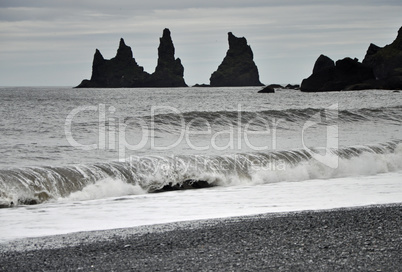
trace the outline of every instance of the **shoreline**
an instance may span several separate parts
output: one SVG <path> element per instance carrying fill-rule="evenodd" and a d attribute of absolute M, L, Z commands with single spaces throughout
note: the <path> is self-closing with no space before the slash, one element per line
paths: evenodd
<path fill-rule="evenodd" d="M 377 205 L 336 209 L 264 214 L 247 216 L 172 223 L 110 230 L 83 232 L 17 240 L 0 244 L 0 271 L 43 270 L 57 271 L 76 270 L 108 271 L 137 270 L 145 271 L 166 270 L 212 270 L 216 271 L 239 270 L 253 271 L 262 269 L 281 270 L 353 270 L 397 271 L 402 265 L 402 234 L 401 230 L 402 204 Z"/>

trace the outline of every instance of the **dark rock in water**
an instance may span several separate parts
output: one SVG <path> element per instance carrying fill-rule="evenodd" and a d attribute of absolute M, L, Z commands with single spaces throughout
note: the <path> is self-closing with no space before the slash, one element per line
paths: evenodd
<path fill-rule="evenodd" d="M 308 92 L 334 91 L 347 90 L 350 86 L 374 79 L 374 75 L 372 69 L 366 65 L 361 63 L 356 59 L 346 58 L 337 61 L 334 66 L 330 65 L 329 58 L 323 61 L 322 55 L 317 59 L 322 63 L 314 66 L 316 72 L 312 74 L 309 78 L 303 80 L 301 86 L 301 91 Z"/>
<path fill-rule="evenodd" d="M 371 43 L 365 57 L 362 63 L 348 58 L 337 61 L 334 65 L 332 60 L 325 56 L 321 55 L 317 60 L 314 66 L 313 73 L 309 78 L 303 80 L 301 86 L 301 90 L 306 92 L 323 91 L 355 90 L 376 89 L 402 90 L 402 27 L 398 30 L 398 35 L 394 42 L 382 48 Z"/>
<path fill-rule="evenodd" d="M 300 85 L 296 84 L 292 85 L 293 84 L 289 84 L 284 87 L 287 89 L 299 90 L 300 89 Z"/>
<path fill-rule="evenodd" d="M 183 76 L 184 70 L 180 59 L 174 59 L 174 48 L 169 29 L 164 29 L 163 36 L 160 40 L 160 45 L 158 49 L 158 64 L 153 74 L 151 75 L 144 71 L 143 67 L 139 66 L 133 57 L 132 51 L 130 47 L 126 45 L 123 39 L 121 39 L 117 53 L 115 57 L 109 60 L 105 60 L 97 48 L 93 59 L 92 72 L 91 80 L 84 80 L 76 88 L 101 88 L 138 87 L 186 87 Z"/>
<path fill-rule="evenodd" d="M 278 84 L 271 84 L 266 87 L 271 87 L 275 89 L 280 89 L 284 88 L 282 85 Z"/>
<path fill-rule="evenodd" d="M 175 59 L 175 49 L 171 38 L 171 34 L 168 28 L 163 30 L 163 35 L 160 39 L 160 44 L 158 48 L 158 63 L 154 73 L 151 76 L 149 80 L 148 85 L 154 87 L 187 87 L 183 77 L 184 73 L 184 69 L 179 58 Z"/>
<path fill-rule="evenodd" d="M 402 89 L 402 26 L 398 32 L 397 38 L 390 44 L 382 48 L 375 45 L 371 44 L 368 49 L 365 57 L 363 63 L 367 65 L 373 69 L 375 76 L 377 80 L 373 85 L 374 88 L 381 89 Z"/>
<path fill-rule="evenodd" d="M 143 67 L 139 66 L 136 62 L 134 58 L 130 47 L 126 45 L 123 39 L 121 38 L 118 50 L 116 56 L 109 60 L 105 60 L 97 48 L 94 56 L 92 68 L 92 75 L 90 80 L 84 80 L 76 88 L 97 88 L 108 87 L 112 88 L 125 87 L 145 87 L 148 79 L 150 75 L 144 71 Z"/>
<path fill-rule="evenodd" d="M 326 56 L 321 54 L 317 60 L 316 61 L 313 70 L 313 74 L 321 71 L 326 69 L 335 67 L 335 63 L 333 60 Z"/>
<path fill-rule="evenodd" d="M 192 87 L 212 87 L 208 84 L 196 84 Z"/>
<path fill-rule="evenodd" d="M 173 184 L 166 185 L 159 189 L 151 191 L 153 193 L 157 193 L 171 191 L 183 190 L 194 189 L 199 189 L 212 187 L 215 185 L 210 184 L 206 181 L 200 180 L 195 180 L 189 179 L 191 180 L 186 180 L 181 184 L 177 184 L 173 185 Z"/>
<path fill-rule="evenodd" d="M 283 89 L 284 87 L 282 85 L 278 84 L 271 84 L 267 86 L 266 87 L 259 91 L 257 92 L 260 93 L 275 93 L 275 89 Z"/>
<path fill-rule="evenodd" d="M 250 46 L 247 45 L 247 41 L 244 37 L 240 38 L 235 37 L 230 31 L 228 34 L 229 49 L 223 61 L 215 72 L 210 76 L 210 84 L 212 87 L 233 86 L 263 86 L 259 79 L 258 69 L 253 60 L 253 53 Z"/>
<path fill-rule="evenodd" d="M 257 92 L 260 93 L 275 93 L 275 88 L 271 86 L 266 86 L 266 87 L 259 91 Z"/>

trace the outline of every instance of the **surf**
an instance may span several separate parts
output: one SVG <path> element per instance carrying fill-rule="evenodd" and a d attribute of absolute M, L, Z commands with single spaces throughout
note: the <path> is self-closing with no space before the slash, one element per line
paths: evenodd
<path fill-rule="evenodd" d="M 175 190 L 197 189 L 218 186 L 258 185 L 263 184 L 288 181 L 294 182 L 315 179 L 327 179 L 343 177 L 364 176 L 397 171 L 402 169 L 402 141 L 398 140 L 375 145 L 352 146 L 326 150 L 338 157 L 338 167 L 332 168 L 314 159 L 314 149 L 308 150 L 303 149 L 275 151 L 263 153 L 242 153 L 217 156 L 199 155 L 165 156 L 153 156 L 131 157 L 123 162 L 104 162 L 86 165 L 61 166 L 27 167 L 4 170 L 0 170 L 0 207 L 5 208 L 20 205 L 31 205 L 51 201 L 81 199 L 79 200 L 99 199 L 107 197 L 161 192 Z"/>

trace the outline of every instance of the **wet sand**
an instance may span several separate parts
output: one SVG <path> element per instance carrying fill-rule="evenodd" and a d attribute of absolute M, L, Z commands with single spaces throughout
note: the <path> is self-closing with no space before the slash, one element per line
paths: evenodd
<path fill-rule="evenodd" d="M 252 216 L 184 222 L 132 228 L 90 232 L 26 239 L 0 244 L 0 271 L 152 271 L 322 271 L 399 271 L 402 266 L 402 204 L 342 209 L 326 211 L 311 211 L 275 214 L 265 214 Z"/>

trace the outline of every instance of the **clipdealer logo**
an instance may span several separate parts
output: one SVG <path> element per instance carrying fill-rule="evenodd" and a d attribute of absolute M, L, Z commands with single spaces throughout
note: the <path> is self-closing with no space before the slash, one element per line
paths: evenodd
<path fill-rule="evenodd" d="M 332 169 L 337 169 L 339 161 L 339 157 L 333 151 L 338 149 L 339 145 L 338 131 L 339 129 L 337 123 L 339 115 L 339 110 L 338 103 L 336 103 L 319 112 L 310 117 L 304 124 L 302 130 L 302 142 L 303 148 L 309 152 L 313 159 Z M 326 130 L 326 145 L 322 147 L 309 148 L 306 144 L 305 138 L 306 140 L 305 134 L 308 129 L 319 124 L 320 123 L 325 124 Z"/>
<path fill-rule="evenodd" d="M 105 103 L 97 106 L 83 106 L 73 109 L 66 118 L 64 127 L 66 139 L 70 145 L 78 149 L 85 150 L 117 150 L 119 154 L 119 159 L 124 160 L 125 158 L 126 150 L 136 151 L 145 148 L 156 151 L 164 151 L 173 149 L 179 145 L 184 141 L 187 146 L 193 150 L 198 151 L 204 151 L 210 149 L 221 151 L 228 150 L 241 150 L 244 145 L 249 149 L 256 151 L 260 151 L 269 150 L 268 143 L 260 146 L 254 145 L 250 138 L 254 135 L 271 136 L 272 140 L 272 149 L 276 149 L 276 138 L 277 128 L 282 119 L 272 118 L 272 120 L 264 119 L 257 116 L 246 123 L 242 123 L 242 116 L 243 112 L 240 103 L 237 108 L 237 114 L 235 123 L 222 117 L 218 117 L 213 120 L 208 120 L 202 117 L 197 117 L 187 120 L 184 113 L 174 107 L 166 106 L 152 106 L 150 110 L 150 116 L 139 118 L 119 118 L 113 115 L 117 112 L 114 106 L 106 107 Z M 77 120 L 84 115 L 92 114 L 97 114 L 97 143 L 85 144 L 81 143 L 78 138 L 74 138 L 74 125 L 80 124 Z M 175 115 L 175 123 L 177 134 L 173 142 L 157 142 L 157 133 L 161 124 L 158 115 L 167 113 Z M 127 130 L 136 128 L 135 138 L 136 144 L 130 143 L 127 139 L 130 134 Z M 219 127 L 222 122 L 226 124 L 224 130 L 214 131 L 213 127 Z M 253 123 L 258 123 L 263 129 L 256 131 L 253 127 Z M 200 143 L 196 140 L 197 135 L 209 140 Z M 222 144 L 221 139 L 228 139 Z M 203 124 L 197 128 L 196 124 Z"/>
<path fill-rule="evenodd" d="M 241 151 L 243 146 L 256 152 L 277 150 L 277 130 L 280 123 L 286 121 L 279 118 L 265 118 L 256 115 L 253 119 L 244 123 L 243 113 L 240 103 L 238 106 L 236 120 L 227 120 L 223 117 L 218 117 L 212 121 L 202 117 L 185 118 L 185 114 L 176 108 L 168 106 L 151 106 L 149 117 L 129 118 L 119 118 L 115 115 L 116 107 L 100 104 L 96 106 L 83 106 L 73 109 L 65 119 L 65 136 L 70 145 L 80 150 L 114 150 L 118 152 L 119 160 L 123 161 L 127 159 L 126 150 L 134 151 L 146 148 L 156 151 L 164 151 L 173 149 L 185 141 L 186 146 L 196 151 L 203 151 L 211 149 L 220 151 L 231 150 Z M 326 166 L 334 169 L 338 167 L 338 157 L 333 151 L 338 148 L 338 104 L 336 103 L 318 112 L 305 121 L 300 134 L 303 148 L 308 151 L 312 158 Z M 73 125 L 84 113 L 85 122 L 87 114 L 97 114 L 97 143 L 85 144 L 74 138 Z M 179 135 L 175 138 L 174 142 L 159 144 L 155 141 L 161 121 L 158 116 L 167 113 L 173 114 L 176 120 L 174 124 Z M 318 126 L 326 128 L 326 141 L 325 146 L 311 148 L 307 146 L 307 131 Z M 257 146 L 252 143 L 249 137 L 254 135 L 272 141 L 268 144 Z M 127 140 L 128 130 L 135 128 L 135 145 Z M 213 130 L 214 125 L 221 123 L 225 121 L 225 130 L 220 124 L 218 132 Z M 259 123 L 259 130 L 252 129 L 254 123 Z M 197 123 L 202 125 L 202 130 L 193 128 Z M 200 143 L 196 139 L 199 135 L 205 140 Z M 225 139 L 226 143 L 219 142 L 218 138 Z"/>

